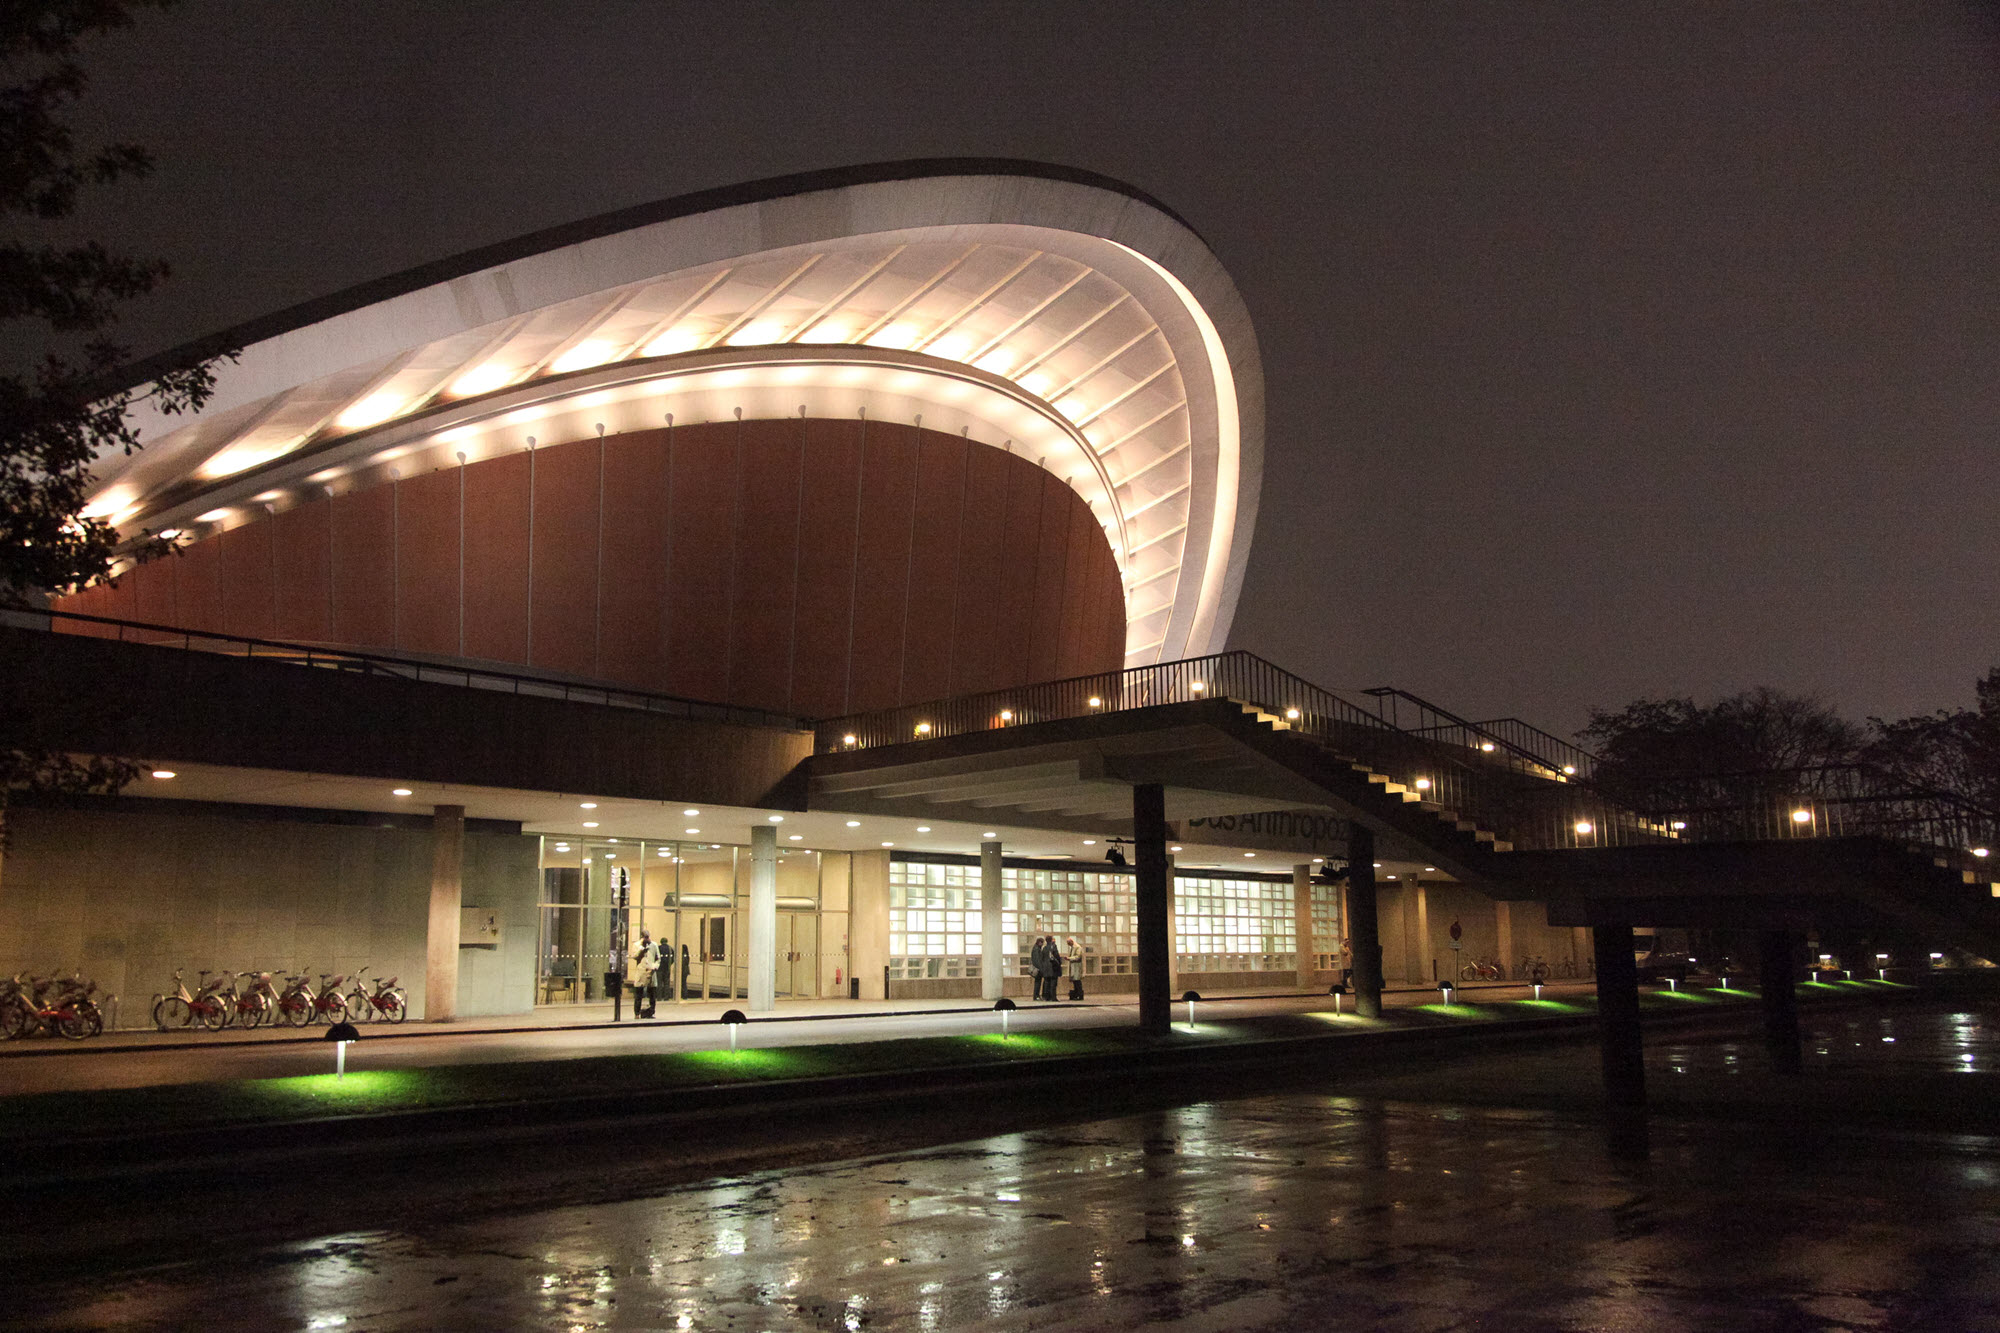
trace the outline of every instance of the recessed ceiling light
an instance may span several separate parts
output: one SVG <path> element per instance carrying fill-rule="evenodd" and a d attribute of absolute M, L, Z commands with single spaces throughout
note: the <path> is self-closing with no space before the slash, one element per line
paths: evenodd
<path fill-rule="evenodd" d="M 932 831 L 931 826 L 918 826 L 917 832 L 922 833 L 927 833 Z"/>
<path fill-rule="evenodd" d="M 580 802 L 580 808 L 585 809 L 593 809 L 597 808 L 597 802 Z"/>
<path fill-rule="evenodd" d="M 981 837 L 987 839 L 993 839 L 999 836 L 997 832 L 990 831 L 982 833 Z"/>
<path fill-rule="evenodd" d="M 685 829 L 685 833 L 689 835 L 697 835 L 702 831 L 697 827 L 690 827 Z"/>
<path fill-rule="evenodd" d="M 175 771 L 164 769 L 151 770 L 150 776 L 155 779 L 166 780 L 176 777 Z"/>
<path fill-rule="evenodd" d="M 588 829 L 597 827 L 600 825 L 595 821 L 585 821 L 581 826 Z"/>
<path fill-rule="evenodd" d="M 860 827 L 860 821 L 856 820 L 848 820 L 845 827 L 856 828 Z"/>
<path fill-rule="evenodd" d="M 1247 858 L 1255 858 L 1256 853 L 1252 852 L 1245 852 L 1244 855 Z"/>
<path fill-rule="evenodd" d="M 413 794 L 412 790 L 407 788 L 397 788 L 392 790 L 392 795 L 400 797 L 407 797 Z"/>
<path fill-rule="evenodd" d="M 1096 845 L 1095 840 L 1087 839 L 1082 841 L 1084 846 L 1092 846 Z"/>
<path fill-rule="evenodd" d="M 768 816 L 768 822 L 775 824 L 783 822 L 784 816 L 776 814 Z"/>
<path fill-rule="evenodd" d="M 700 813 L 699 809 L 689 808 L 683 810 L 684 817 L 697 817 Z"/>
<path fill-rule="evenodd" d="M 803 839 L 803 835 L 795 834 L 789 836 L 789 840 L 795 841 L 799 841 Z"/>
<path fill-rule="evenodd" d="M 1180 846 L 1176 845 L 1168 847 L 1170 852 L 1180 852 L 1184 849 Z"/>
<path fill-rule="evenodd" d="M 884 841 L 880 845 L 885 848 L 892 848 L 895 844 L 892 842 Z"/>

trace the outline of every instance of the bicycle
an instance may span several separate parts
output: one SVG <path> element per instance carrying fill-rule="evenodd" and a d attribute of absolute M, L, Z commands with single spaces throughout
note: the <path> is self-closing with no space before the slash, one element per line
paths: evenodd
<path fill-rule="evenodd" d="M 348 1014 L 346 1001 L 339 989 L 349 979 L 346 974 L 332 975 L 330 982 L 328 974 L 319 974 L 321 984 L 314 998 L 311 1021 L 316 1023 L 323 1020 L 330 1024 L 337 1024 L 345 1020 Z"/>
<path fill-rule="evenodd" d="M 312 1022 L 317 1012 L 317 996 L 305 974 L 287 975 L 287 987 L 279 998 L 277 1017 L 289 1026 L 302 1027 Z"/>
<path fill-rule="evenodd" d="M 280 998 L 272 983 L 272 973 L 267 971 L 239 973 L 239 978 L 247 976 L 252 978 L 250 986 L 238 999 L 234 1015 L 242 1026 L 252 1029 L 276 1021 Z"/>
<path fill-rule="evenodd" d="M 1495 961 L 1474 958 L 1461 966 L 1459 970 L 1459 980 L 1464 981 L 1480 980 L 1485 981 L 1496 981 L 1504 979 L 1504 972 L 1501 966 Z"/>
<path fill-rule="evenodd" d="M 369 991 L 362 977 L 365 968 L 354 973 L 353 987 L 345 998 L 349 1017 L 356 1020 L 379 1020 L 394 1024 L 402 1023 L 407 1016 L 407 994 L 397 986 L 398 978 L 376 979 L 374 991 Z"/>
<path fill-rule="evenodd" d="M 210 1031 L 220 1030 L 229 1020 L 228 1010 L 215 993 L 221 982 L 221 977 L 212 983 L 208 981 L 209 970 L 199 970 L 201 981 L 198 990 L 191 994 L 184 983 L 184 969 L 176 969 L 174 975 L 174 992 L 155 996 L 152 1015 L 156 1028 L 162 1032 L 187 1028 L 198 1022 Z"/>

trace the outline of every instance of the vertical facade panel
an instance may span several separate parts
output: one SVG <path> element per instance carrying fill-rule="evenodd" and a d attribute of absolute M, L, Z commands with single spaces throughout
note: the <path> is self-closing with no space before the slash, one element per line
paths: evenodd
<path fill-rule="evenodd" d="M 179 623 L 177 600 L 177 568 L 186 558 L 185 550 L 170 555 L 141 566 L 126 577 L 133 589 L 134 619 L 147 624 L 171 626 Z"/>
<path fill-rule="evenodd" d="M 1034 679 L 1030 671 L 1034 623 L 1034 595 L 1041 538 L 1043 471 L 1029 461 L 1008 454 L 1006 468 L 1006 524 L 1003 534 L 1003 562 L 998 574 L 998 649 L 995 668 L 1007 682 L 1024 682 Z"/>
<path fill-rule="evenodd" d="M 668 601 L 667 692 L 702 699 L 724 701 L 727 692 L 736 481 L 736 422 L 673 428 L 671 465 L 672 509 L 671 583 Z"/>
<path fill-rule="evenodd" d="M 952 673 L 947 692 L 954 695 L 998 689 L 1008 680 L 1003 673 L 1005 645 L 999 589 L 1004 576 L 1007 497 L 1007 466 L 1010 456 L 992 448 L 974 447 L 967 452 L 963 512 L 958 537 L 958 574 L 955 592 L 951 655 Z"/>
<path fill-rule="evenodd" d="M 384 650 L 394 647 L 394 485 L 380 485 L 337 497 L 332 501 L 333 637 L 340 643 Z"/>
<path fill-rule="evenodd" d="M 798 559 L 802 421 L 760 420 L 742 422 L 736 504 L 737 541 L 732 586 L 736 593 L 731 628 L 729 701 L 775 711 L 784 709 L 791 692 L 791 662 Z"/>
<path fill-rule="evenodd" d="M 862 422 L 808 420 L 802 470 L 799 567 L 794 628 L 792 696 L 787 709 L 808 717 L 828 717 L 848 713 L 847 697 L 855 572 L 855 549 L 862 516 L 859 511 Z"/>
<path fill-rule="evenodd" d="M 1092 557 L 1106 543 L 1093 511 L 1072 496 L 1069 508 L 1068 540 L 1062 598 L 1060 653 L 1057 671 L 1059 676 L 1078 676 L 1099 666 L 1091 650 L 1098 641 L 1093 617 L 1100 605 L 1095 594 L 1101 587 L 1101 568 Z"/>
<path fill-rule="evenodd" d="M 310 642 L 325 642 L 332 639 L 331 608 L 332 576 L 329 541 L 331 514 L 330 502 L 322 499 L 304 503 L 277 514 L 271 523 L 275 549 L 277 638 Z"/>
<path fill-rule="evenodd" d="M 175 623 L 182 627 L 217 632 L 225 632 L 222 606 L 221 583 L 221 542 L 212 539 L 189 545 L 180 558 L 172 561 L 175 579 L 175 599 L 178 617 Z"/>
<path fill-rule="evenodd" d="M 529 528 L 529 491 L 531 456 L 526 450 L 473 463 L 465 469 L 465 654 L 473 658 L 523 665 L 528 662 Z"/>
<path fill-rule="evenodd" d="M 911 702 L 942 697 L 951 692 L 951 669 L 958 584 L 961 525 L 964 507 L 967 441 L 963 437 L 928 431 L 921 434 L 918 448 L 910 577 L 904 632 L 901 700 Z"/>
<path fill-rule="evenodd" d="M 599 559 L 601 456 L 599 440 L 592 439 L 539 449 L 535 454 L 532 523 L 530 664 L 536 668 L 586 676 L 594 675 L 597 657 L 597 574 Z"/>
<path fill-rule="evenodd" d="M 463 469 L 453 468 L 424 473 L 399 483 L 397 535 L 397 647 L 411 652 L 456 656 L 460 654 L 459 613 L 460 498 Z"/>
<path fill-rule="evenodd" d="M 1074 497 L 1065 484 L 1050 474 L 1044 473 L 1041 488 L 1041 533 L 1036 555 L 1036 572 L 1031 613 L 1029 679 L 1035 681 L 1053 680 L 1062 677 L 1062 616 L 1071 518 L 1068 502 Z"/>
<path fill-rule="evenodd" d="M 273 638 L 276 632 L 273 521 L 268 518 L 231 529 L 220 535 L 222 608 L 226 630 L 230 634 L 260 638 Z"/>
<path fill-rule="evenodd" d="M 870 422 L 864 440 L 861 474 L 864 519 L 858 538 L 850 708 L 857 712 L 889 707 L 901 701 L 899 696 L 909 573 L 912 556 L 912 511 L 916 495 L 917 431 L 911 426 Z"/>
<path fill-rule="evenodd" d="M 666 429 L 608 437 L 605 444 L 603 523 L 604 558 L 600 602 L 600 674 L 604 678 L 651 690 L 659 689 L 665 672 L 665 607 L 670 545 Z"/>

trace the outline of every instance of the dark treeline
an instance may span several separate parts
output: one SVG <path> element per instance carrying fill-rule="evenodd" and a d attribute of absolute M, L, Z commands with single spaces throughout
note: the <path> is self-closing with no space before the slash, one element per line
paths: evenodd
<path fill-rule="evenodd" d="M 1842 717 L 1824 700 L 1761 687 L 1703 705 L 1690 698 L 1642 699 L 1615 710 L 1594 709 L 1577 739 L 1600 757 L 1594 780 L 1605 793 L 1636 808 L 1693 808 L 1775 797 L 1933 797 L 2000 812 L 2000 667 L 1976 683 L 1974 706 L 1889 721 L 1874 717 L 1858 724 Z"/>

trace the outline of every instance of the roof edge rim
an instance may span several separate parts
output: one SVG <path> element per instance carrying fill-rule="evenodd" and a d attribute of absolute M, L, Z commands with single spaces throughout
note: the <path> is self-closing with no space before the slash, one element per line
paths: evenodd
<path fill-rule="evenodd" d="M 1101 189 L 1124 196 L 1163 214 L 1207 246 L 1207 242 L 1182 216 L 1150 194 L 1114 178 L 1079 168 L 1024 159 L 970 157 L 910 159 L 827 168 L 705 190 L 622 208 L 482 246 L 314 298 L 143 358 L 108 377 L 101 392 L 108 394 L 139 387 L 165 373 L 329 319 L 528 256 L 654 224 L 730 208 L 847 187 L 943 177 L 1006 176 L 1053 181 Z"/>

